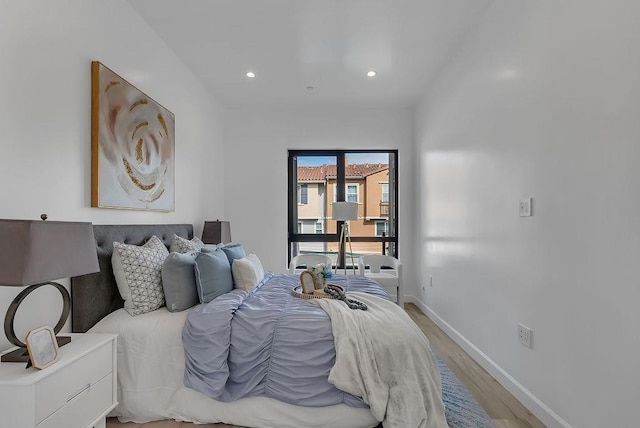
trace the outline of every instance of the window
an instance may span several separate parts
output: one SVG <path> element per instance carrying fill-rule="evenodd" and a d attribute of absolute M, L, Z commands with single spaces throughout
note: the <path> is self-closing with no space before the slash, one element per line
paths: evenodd
<path fill-rule="evenodd" d="M 357 203 L 358 201 L 358 184 L 347 184 L 346 187 L 346 195 L 345 200 L 348 202 L 353 202 Z"/>
<path fill-rule="evenodd" d="M 306 184 L 301 184 L 297 185 L 297 198 L 298 204 L 305 205 L 308 203 L 308 185 Z"/>
<path fill-rule="evenodd" d="M 359 257 L 363 254 L 388 254 L 397 257 L 397 194 L 397 162 L 398 150 L 290 150 L 288 154 L 288 250 L 289 260 L 299 254 L 326 254 L 331 258 L 334 266 L 355 271 Z M 349 223 L 349 233 L 351 247 L 340 242 L 340 237 L 344 222 L 332 219 L 334 202 L 340 201 L 358 203 L 358 219 Z"/>
<path fill-rule="evenodd" d="M 381 198 L 381 202 L 384 203 L 388 203 L 389 201 L 389 184 L 387 183 L 381 183 L 382 189 Z"/>
<path fill-rule="evenodd" d="M 376 236 L 378 237 L 385 236 L 389 234 L 388 226 L 388 222 L 384 221 L 377 221 L 375 222 Z"/>
<path fill-rule="evenodd" d="M 345 201 L 350 202 L 354 202 L 359 203 L 359 190 L 358 192 L 359 184 L 346 184 L 345 189 Z M 333 202 L 337 202 L 337 187 L 335 183 L 333 186 Z"/>

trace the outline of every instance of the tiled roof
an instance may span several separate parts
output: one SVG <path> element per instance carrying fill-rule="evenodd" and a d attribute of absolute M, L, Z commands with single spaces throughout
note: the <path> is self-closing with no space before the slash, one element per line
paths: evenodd
<path fill-rule="evenodd" d="M 320 166 L 299 166 L 297 169 L 297 181 L 324 181 L 326 176 L 327 165 Z"/>
<path fill-rule="evenodd" d="M 329 178 L 336 178 L 336 165 L 325 165 L 327 164 L 319 166 L 301 166 L 297 168 L 298 181 L 323 181 Z M 346 178 L 362 178 L 388 169 L 388 164 L 349 164 L 346 168 Z"/>

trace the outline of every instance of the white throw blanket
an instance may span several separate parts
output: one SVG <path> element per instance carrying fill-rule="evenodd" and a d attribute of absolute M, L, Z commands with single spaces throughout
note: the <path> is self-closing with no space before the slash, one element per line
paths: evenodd
<path fill-rule="evenodd" d="M 336 351 L 336 362 L 329 375 L 329 381 L 339 389 L 362 398 L 369 406 L 374 417 L 386 427 L 447 428 L 442 398 L 440 373 L 430 348 L 428 339 L 402 308 L 387 300 L 364 293 L 351 292 L 347 296 L 365 303 L 368 307 L 367 311 L 349 309 L 343 301 L 328 299 L 313 299 L 316 303 L 326 311 L 331 319 Z"/>

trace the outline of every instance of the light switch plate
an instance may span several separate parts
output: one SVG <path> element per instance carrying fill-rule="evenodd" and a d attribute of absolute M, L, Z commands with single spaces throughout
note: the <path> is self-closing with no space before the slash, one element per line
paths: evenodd
<path fill-rule="evenodd" d="M 531 213 L 531 198 L 524 198 L 519 201 L 519 215 L 522 217 L 529 216 L 533 215 Z"/>

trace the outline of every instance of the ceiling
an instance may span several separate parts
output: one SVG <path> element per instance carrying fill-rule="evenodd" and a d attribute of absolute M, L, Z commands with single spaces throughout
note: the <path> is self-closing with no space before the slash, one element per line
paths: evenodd
<path fill-rule="evenodd" d="M 299 105 L 318 104 L 375 106 L 412 105 L 423 95 L 427 85 L 480 18 L 493 0 L 128 0 L 155 31 L 223 105 Z M 378 76 L 371 78 L 365 76 L 368 70 L 375 70 Z M 256 72 L 253 80 L 245 77 L 248 71 Z"/>

